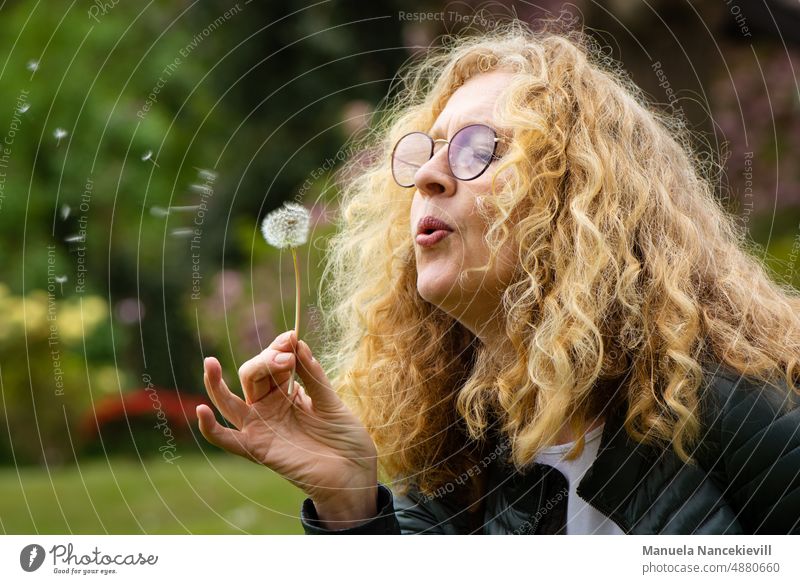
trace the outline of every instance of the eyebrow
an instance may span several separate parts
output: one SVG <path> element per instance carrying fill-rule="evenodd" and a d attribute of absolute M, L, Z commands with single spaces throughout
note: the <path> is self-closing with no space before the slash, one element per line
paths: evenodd
<path fill-rule="evenodd" d="M 461 121 L 456 130 L 458 130 L 466 126 L 478 124 L 486 125 L 490 127 L 494 127 L 489 120 L 474 118 L 476 119 L 466 119 Z M 429 134 L 432 138 L 437 139 L 442 136 L 442 131 L 438 129 L 434 126 L 429 132 Z"/>

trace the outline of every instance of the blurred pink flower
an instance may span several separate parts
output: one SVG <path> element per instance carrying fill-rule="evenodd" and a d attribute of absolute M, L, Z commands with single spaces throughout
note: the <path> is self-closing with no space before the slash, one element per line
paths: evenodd
<path fill-rule="evenodd" d="M 346 104 L 342 113 L 343 123 L 346 133 L 353 134 L 366 127 L 373 110 L 372 104 L 364 100 L 352 100 Z"/>
<path fill-rule="evenodd" d="M 144 305 L 136 298 L 126 298 L 119 301 L 115 307 L 115 312 L 119 320 L 126 324 L 132 324 L 138 322 L 144 317 L 146 312 Z"/>
<path fill-rule="evenodd" d="M 215 297 L 224 303 L 224 305 L 228 305 L 234 302 L 240 298 L 243 290 L 242 276 L 236 270 L 223 270 L 214 275 L 215 291 Z"/>

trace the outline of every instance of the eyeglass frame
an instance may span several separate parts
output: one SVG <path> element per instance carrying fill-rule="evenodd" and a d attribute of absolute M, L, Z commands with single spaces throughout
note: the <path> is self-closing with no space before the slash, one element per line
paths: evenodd
<path fill-rule="evenodd" d="M 498 137 L 496 130 L 487 124 L 477 123 L 465 125 L 456 131 L 450 139 L 434 139 L 427 133 L 420 131 L 416 131 L 410 132 L 400 137 L 394 145 L 390 158 L 390 164 L 391 172 L 396 184 L 404 188 L 410 188 L 414 186 L 414 181 L 409 185 L 404 185 L 399 182 L 395 175 L 393 162 L 396 149 L 403 139 L 413 134 L 421 134 L 426 137 L 431 141 L 431 148 L 429 157 L 425 162 L 430 161 L 433 157 L 436 143 L 443 142 L 447 144 L 447 157 L 448 167 L 452 176 L 458 180 L 465 182 L 471 181 L 476 179 L 483 175 L 492 163 L 500 158 L 496 155 L 498 142 L 502 142 L 502 138 Z M 453 173 L 449 158 L 451 141 L 462 131 L 468 127 L 481 126 L 487 128 L 494 134 L 492 154 L 489 161 L 481 171 L 473 177 L 468 179 L 460 179 Z"/>

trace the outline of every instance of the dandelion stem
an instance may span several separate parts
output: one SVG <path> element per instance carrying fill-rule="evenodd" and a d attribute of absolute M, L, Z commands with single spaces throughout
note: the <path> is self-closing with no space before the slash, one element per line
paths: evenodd
<path fill-rule="evenodd" d="M 301 301 L 301 290 L 300 271 L 298 265 L 296 247 L 307 243 L 310 218 L 310 212 L 300 204 L 293 202 L 286 202 L 284 207 L 273 211 L 264 218 L 261 224 L 261 232 L 267 243 L 280 249 L 291 248 L 294 266 L 296 296 L 295 333 L 299 343 L 299 332 Z M 296 357 L 289 380 L 287 392 L 292 397 L 294 382 L 294 376 L 297 364 L 297 350 L 294 351 Z"/>
<path fill-rule="evenodd" d="M 291 247 L 292 256 L 293 260 L 295 277 L 296 297 L 296 301 L 295 324 L 294 329 L 299 343 L 300 310 L 301 296 L 301 290 L 300 273 L 298 265 L 296 249 L 295 247 Z M 293 389 L 293 382 L 297 360 L 296 358 L 289 381 L 287 394 L 291 397 Z"/>

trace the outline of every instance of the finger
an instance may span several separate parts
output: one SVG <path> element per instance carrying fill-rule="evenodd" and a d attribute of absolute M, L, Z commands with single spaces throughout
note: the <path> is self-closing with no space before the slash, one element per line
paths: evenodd
<path fill-rule="evenodd" d="M 248 412 L 248 407 L 243 400 L 231 392 L 222 378 L 221 371 L 221 367 L 217 359 L 209 357 L 204 360 L 204 382 L 206 389 L 214 404 L 226 419 L 233 423 L 237 428 L 241 427 Z"/>
<path fill-rule="evenodd" d="M 330 382 L 320 364 L 314 357 L 309 346 L 303 340 L 299 341 L 297 373 L 304 383 L 305 392 L 311 399 L 316 409 L 322 411 L 333 411 L 341 407 L 342 402 L 330 386 Z"/>
<path fill-rule="evenodd" d="M 242 435 L 240 431 L 225 427 L 219 424 L 210 408 L 205 405 L 197 405 L 196 410 L 198 421 L 199 429 L 208 442 L 227 451 L 252 460 L 252 458 L 245 449 Z"/>
<path fill-rule="evenodd" d="M 216 368 L 216 364 L 206 358 L 204 361 L 203 381 L 207 393 L 215 407 L 220 411 L 219 401 L 217 396 L 217 392 L 212 387 L 209 377 L 209 371 L 214 371 Z M 220 379 L 221 377 L 221 365 L 220 367 Z M 214 375 L 215 379 L 216 375 Z"/>
<path fill-rule="evenodd" d="M 274 389 L 281 387 L 288 382 L 291 377 L 295 362 L 295 357 L 291 352 L 291 347 L 287 344 L 286 351 L 274 349 L 272 345 L 239 367 L 239 376 L 247 403 L 256 403 Z"/>
<path fill-rule="evenodd" d="M 293 403 L 304 412 L 309 414 L 313 413 L 312 406 L 312 401 L 301 384 L 296 381 L 294 382 L 295 389 Z"/>
<path fill-rule="evenodd" d="M 281 351 L 289 351 L 295 347 L 297 343 L 297 338 L 296 331 L 292 330 L 285 331 L 285 332 L 275 338 L 268 348 Z"/>
<path fill-rule="evenodd" d="M 272 383 L 283 383 L 288 377 L 287 372 L 291 372 L 294 362 L 295 357 L 292 352 L 276 351 L 269 348 L 244 363 L 239 369 L 239 375 L 242 382 L 251 385 L 262 385 Z"/>

